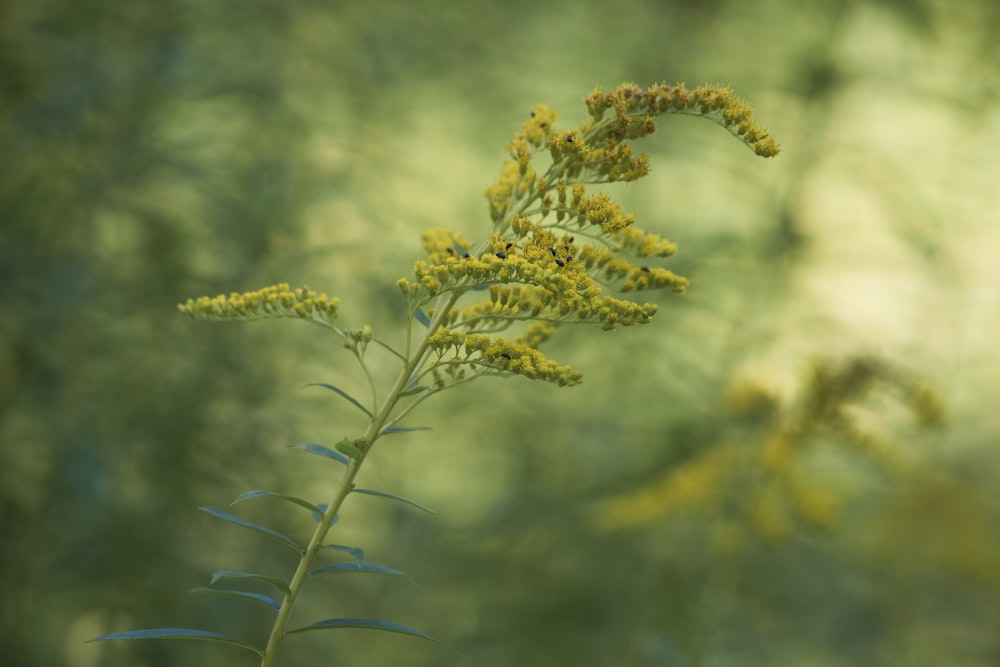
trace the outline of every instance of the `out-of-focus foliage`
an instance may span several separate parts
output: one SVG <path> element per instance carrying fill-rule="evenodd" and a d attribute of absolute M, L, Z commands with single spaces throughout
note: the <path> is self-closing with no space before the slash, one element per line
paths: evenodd
<path fill-rule="evenodd" d="M 434 517 L 364 498 L 347 504 L 337 536 L 420 582 L 340 580 L 306 593 L 303 624 L 334 611 L 413 624 L 455 645 L 476 665 L 992 665 L 1000 661 L 1000 553 L 997 500 L 1000 368 L 993 341 L 1000 324 L 996 175 L 1000 169 L 1000 77 L 992 47 L 1000 16 L 994 2 L 931 0 L 557 3 L 335 2 L 64 2 L 0 3 L 0 587 L 0 643 L 11 666 L 247 664 L 240 652 L 181 642 L 81 645 L 103 631 L 162 625 L 209 627 L 250 639 L 267 627 L 266 609 L 186 594 L 223 566 L 282 573 L 282 550 L 220 527 L 195 507 L 221 506 L 249 488 L 269 488 L 325 502 L 326 472 L 284 446 L 307 439 L 333 443 L 353 430 L 349 409 L 302 385 L 327 380 L 350 389 L 342 351 L 313 329 L 283 322 L 208 328 L 178 316 L 176 301 L 286 280 L 342 297 L 341 317 L 387 336 L 403 315 L 395 280 L 410 270 L 423 227 L 449 227 L 475 239 L 489 226 L 482 189 L 496 177 L 506 142 L 535 102 L 549 102 L 569 124 L 586 116 L 580 99 L 596 84 L 719 81 L 754 102 L 759 119 L 782 141 L 782 157 L 762 163 L 705 122 L 673 118 L 648 143 L 653 173 L 619 194 L 644 225 L 680 243 L 676 270 L 692 280 L 688 295 L 665 302 L 656 324 L 595 342 L 570 332 L 558 352 L 585 372 L 585 384 L 565 391 L 524 381 L 482 382 L 423 407 L 418 420 L 435 431 L 392 436 L 373 454 L 364 484 L 402 493 L 437 509 Z M 926 383 L 946 406 L 944 427 L 925 430 L 901 400 L 877 389 L 827 402 L 906 461 L 888 473 L 852 447 L 852 438 L 806 418 L 858 359 Z M 662 511 L 648 495 L 645 521 L 610 526 L 599 513 L 715 456 L 753 457 L 783 444 L 799 448 L 781 479 L 731 465 L 711 511 Z M 284 665 L 354 662 L 401 665 L 458 664 L 466 658 L 406 640 L 346 632 L 288 642 Z M 762 532 L 769 506 L 797 517 L 789 492 L 815 499 L 813 519 Z M 291 534 L 308 529 L 279 508 L 234 509 Z"/>

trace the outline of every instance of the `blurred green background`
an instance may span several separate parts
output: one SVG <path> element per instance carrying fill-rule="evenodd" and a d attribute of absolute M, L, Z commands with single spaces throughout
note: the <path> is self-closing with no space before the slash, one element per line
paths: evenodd
<path fill-rule="evenodd" d="M 196 511 L 199 504 L 223 507 L 248 488 L 266 488 L 324 501 L 336 470 L 286 446 L 309 439 L 330 444 L 359 427 L 347 404 L 305 383 L 360 387 L 355 365 L 333 337 L 297 323 L 213 325 L 185 320 L 174 309 L 180 299 L 289 281 L 342 297 L 343 322 L 392 337 L 402 323 L 396 278 L 409 274 L 425 226 L 446 226 L 480 239 L 489 223 L 482 190 L 498 174 L 506 143 L 533 104 L 546 101 L 569 127 L 586 118 L 581 99 L 596 85 L 722 82 L 750 100 L 785 151 L 762 161 L 710 122 L 668 117 L 642 147 L 652 155 L 652 175 L 611 192 L 649 228 L 681 245 L 671 268 L 692 280 L 688 294 L 664 297 L 654 325 L 617 331 L 569 330 L 546 351 L 585 372 L 585 384 L 568 390 L 517 379 L 478 382 L 426 404 L 414 420 L 435 430 L 385 440 L 367 464 L 363 484 L 407 495 L 438 510 L 432 517 L 372 498 L 348 501 L 335 540 L 365 547 L 371 560 L 407 571 L 416 582 L 364 576 L 319 582 L 304 596 L 301 623 L 336 615 L 375 616 L 420 628 L 456 646 L 459 654 L 403 637 L 360 631 L 305 634 L 285 645 L 282 664 L 537 666 L 1000 665 L 1000 510 L 998 483 L 1000 282 L 1000 68 L 995 47 L 1000 11 L 993 0 L 494 2 L 196 1 L 4 0 L 0 5 L 0 659 L 8 667 L 251 665 L 249 653 L 196 642 L 82 643 L 102 632 L 156 626 L 204 627 L 259 641 L 270 613 L 235 601 L 187 594 L 218 568 L 290 573 L 285 551 Z M 309 519 L 261 500 L 233 511 L 297 535 L 309 530 Z M 877 359 L 890 370 L 861 385 L 835 379 L 859 359 Z M 944 427 L 927 428 L 914 406 L 933 389 L 947 407 Z M 861 434 L 811 422 L 817 404 L 848 415 Z"/>

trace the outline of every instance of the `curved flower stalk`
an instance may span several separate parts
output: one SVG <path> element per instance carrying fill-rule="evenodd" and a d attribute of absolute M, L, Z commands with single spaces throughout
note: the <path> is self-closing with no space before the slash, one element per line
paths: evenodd
<path fill-rule="evenodd" d="M 556 112 L 545 105 L 536 106 L 507 147 L 509 158 L 485 193 L 492 229 L 481 242 L 471 242 L 457 232 L 441 229 L 425 230 L 422 239 L 426 257 L 415 261 L 412 277 L 397 281 L 407 307 L 406 330 L 394 344 L 375 336 L 369 325 L 350 330 L 337 325 L 339 301 L 304 287 L 292 290 L 286 283 L 251 292 L 191 299 L 178 307 L 189 317 L 206 320 L 304 319 L 336 333 L 358 362 L 368 383 L 369 397 L 363 401 L 330 384 L 319 385 L 343 397 L 368 417 L 367 430 L 330 448 L 312 442 L 298 446 L 306 452 L 335 460 L 345 468 L 326 505 L 316 505 L 306 499 L 264 490 L 250 491 L 236 501 L 265 496 L 295 504 L 317 517 L 316 529 L 305 543 L 221 511 L 203 507 L 211 515 L 280 542 L 298 554 L 298 566 L 288 581 L 266 575 L 227 570 L 215 573 L 211 581 L 253 579 L 271 585 L 280 597 L 212 587 L 198 590 L 265 603 L 276 611 L 271 631 L 264 647 L 206 631 L 171 628 L 114 633 L 97 639 L 183 638 L 225 642 L 259 654 L 261 667 L 275 666 L 281 643 L 292 634 L 308 630 L 353 627 L 392 631 L 430 640 L 426 633 L 378 619 L 335 618 L 289 629 L 289 618 L 305 582 L 316 575 L 345 572 L 398 575 L 399 571 L 366 561 L 361 548 L 325 543 L 346 498 L 353 493 L 387 497 L 426 510 L 414 502 L 386 492 L 357 488 L 354 480 L 375 443 L 384 435 L 419 428 L 400 424 L 417 405 L 438 392 L 483 376 L 517 375 L 569 387 L 583 381 L 581 372 L 548 358 L 540 349 L 565 324 L 597 325 L 602 331 L 651 322 L 658 306 L 622 296 L 649 290 L 684 291 L 688 281 L 657 264 L 678 250 L 672 242 L 636 227 L 634 215 L 628 214 L 605 193 L 588 189 L 594 185 L 636 180 L 648 172 L 649 156 L 634 153 L 631 142 L 654 132 L 658 116 L 675 113 L 705 116 L 726 128 L 762 157 L 777 155 L 777 143 L 752 121 L 749 107 L 724 87 L 705 86 L 688 91 L 683 85 L 655 85 L 645 90 L 628 83 L 610 92 L 595 90 L 585 100 L 591 118 L 576 129 L 556 130 Z M 370 342 L 375 342 L 399 361 L 397 379 L 387 388 L 378 387 L 365 362 Z M 316 566 L 322 553 L 351 557 L 351 561 Z"/>

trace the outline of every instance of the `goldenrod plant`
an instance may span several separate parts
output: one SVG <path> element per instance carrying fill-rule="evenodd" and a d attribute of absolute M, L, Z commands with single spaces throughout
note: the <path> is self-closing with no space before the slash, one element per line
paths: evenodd
<path fill-rule="evenodd" d="M 597 524 L 607 531 L 631 530 L 663 521 L 672 516 L 696 515 L 717 527 L 716 546 L 726 552 L 755 537 L 770 544 L 788 539 L 799 526 L 825 531 L 834 527 L 846 494 L 805 471 L 804 463 L 826 442 L 835 441 L 846 455 L 858 458 L 893 482 L 900 481 L 913 473 L 918 459 L 902 444 L 882 430 L 870 413 L 872 404 L 895 393 L 898 403 L 910 412 L 919 429 L 936 428 L 944 423 L 944 408 L 939 394 L 923 379 L 886 359 L 870 355 L 859 355 L 836 361 L 826 359 L 815 362 L 799 394 L 785 407 L 777 395 L 754 383 L 736 383 L 726 396 L 726 415 L 730 421 L 750 424 L 735 437 L 707 446 L 685 461 L 672 465 L 649 481 L 597 504 L 594 518 Z"/>
<path fill-rule="evenodd" d="M 283 544 L 299 561 L 288 580 L 273 575 L 233 570 L 217 571 L 204 591 L 263 604 L 273 609 L 273 624 L 262 644 L 200 629 L 162 628 L 111 633 L 93 640 L 168 638 L 200 639 L 234 645 L 259 656 L 261 667 L 276 666 L 283 641 L 299 633 L 320 629 L 361 628 L 400 633 L 436 642 L 419 630 L 385 620 L 348 617 L 329 618 L 301 626 L 289 623 L 305 583 L 323 575 L 347 572 L 398 575 L 402 572 L 366 560 L 363 549 L 329 542 L 329 534 L 351 494 L 373 494 L 427 509 L 395 494 L 361 487 L 356 482 L 364 462 L 382 436 L 423 428 L 405 423 L 416 407 L 435 394 L 484 376 L 521 376 L 569 387 L 582 381 L 580 371 L 548 358 L 540 349 L 565 324 L 590 324 L 604 330 L 651 322 L 658 306 L 617 296 L 652 290 L 684 291 L 688 281 L 657 264 L 676 253 L 675 243 L 636 227 L 635 219 L 596 186 L 637 180 L 649 172 L 649 157 L 633 151 L 632 142 L 654 132 L 659 115 L 684 114 L 705 117 L 723 126 L 761 157 L 773 157 L 780 150 L 774 139 L 753 121 L 750 107 L 725 87 L 710 85 L 694 88 L 663 84 L 645 88 L 626 83 L 610 92 L 595 90 L 584 99 L 591 118 L 575 129 L 556 129 L 556 111 L 545 105 L 537 105 L 507 147 L 509 159 L 485 193 L 492 230 L 481 240 L 471 240 L 452 230 L 430 229 L 422 234 L 425 257 L 416 261 L 412 276 L 396 283 L 406 304 L 405 330 L 399 336 L 377 336 L 370 326 L 346 327 L 338 320 L 339 300 L 306 288 L 280 284 L 249 292 L 191 299 L 179 306 L 181 313 L 198 320 L 226 321 L 292 318 L 314 323 L 340 338 L 357 362 L 368 386 L 368 396 L 353 396 L 334 384 L 323 384 L 367 416 L 367 429 L 330 447 L 313 443 L 299 445 L 305 452 L 332 460 L 343 468 L 325 504 L 267 490 L 245 492 L 234 503 L 256 498 L 279 499 L 313 514 L 317 526 L 303 541 L 215 508 L 201 508 L 210 515 Z M 391 356 L 399 370 L 390 386 L 377 386 L 366 357 L 374 348 Z M 273 588 L 271 596 L 241 589 L 238 584 L 251 579 Z"/>

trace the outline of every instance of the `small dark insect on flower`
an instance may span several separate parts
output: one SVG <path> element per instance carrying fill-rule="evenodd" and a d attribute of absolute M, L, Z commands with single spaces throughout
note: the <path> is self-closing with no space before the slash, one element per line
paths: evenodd
<path fill-rule="evenodd" d="M 514 246 L 513 242 L 508 242 L 506 245 L 505 249 L 508 251 Z"/>
<path fill-rule="evenodd" d="M 445 247 L 446 252 L 450 255 L 454 255 L 455 253 L 455 252 L 451 247 L 447 247 L 446 249 Z"/>
<path fill-rule="evenodd" d="M 470 258 L 470 254 L 467 252 L 463 254 L 463 258 L 467 258 L 466 259 Z"/>
<path fill-rule="evenodd" d="M 503 352 L 505 353 L 501 353 L 500 356 L 508 360 L 511 360 L 511 356 L 509 353 Z"/>
<path fill-rule="evenodd" d="M 551 247 L 550 246 L 549 251 L 554 257 L 557 254 L 555 249 Z"/>
<path fill-rule="evenodd" d="M 502 252 L 496 252 L 495 254 L 498 258 L 502 259 L 506 259 L 506 254 Z"/>
<path fill-rule="evenodd" d="M 565 265 L 563 261 L 559 259 L 556 259 L 555 261 L 558 266 L 562 267 Z"/>
<path fill-rule="evenodd" d="M 642 266 L 641 269 L 641 271 L 646 272 L 650 272 L 650 268 L 646 266 Z"/>

